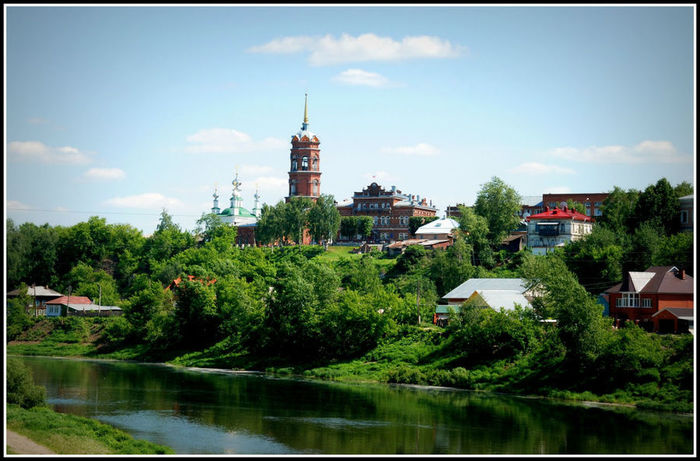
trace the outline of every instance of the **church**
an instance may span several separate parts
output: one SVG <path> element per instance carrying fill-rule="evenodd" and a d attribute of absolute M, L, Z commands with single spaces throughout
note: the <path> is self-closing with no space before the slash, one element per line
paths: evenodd
<path fill-rule="evenodd" d="M 284 198 L 287 202 L 293 197 L 306 197 L 315 202 L 320 195 L 320 142 L 317 136 L 308 129 L 308 95 L 305 95 L 305 102 L 303 123 L 300 130 L 292 136 L 291 143 L 289 181 L 288 196 Z M 241 188 L 242 184 L 237 173 L 232 183 L 233 188 L 230 200 L 230 207 L 222 210 L 219 207 L 219 197 L 216 188 L 213 195 L 213 206 L 210 212 L 219 217 L 222 222 L 238 227 L 237 240 L 238 245 L 256 245 L 255 233 L 257 222 L 261 215 L 260 198 L 260 193 L 256 189 L 254 208 L 250 211 L 242 206 Z M 309 237 L 305 235 L 305 244 Z"/>

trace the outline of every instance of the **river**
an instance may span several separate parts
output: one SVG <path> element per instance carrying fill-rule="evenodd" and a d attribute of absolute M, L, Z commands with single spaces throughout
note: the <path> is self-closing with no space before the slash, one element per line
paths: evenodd
<path fill-rule="evenodd" d="M 48 403 L 56 411 L 91 417 L 119 428 L 136 437 L 172 447 L 178 454 L 693 454 L 693 416 L 665 414 L 627 408 L 563 403 L 545 399 L 531 399 L 442 388 L 361 384 L 346 384 L 275 378 L 259 374 L 171 367 L 166 365 L 94 360 L 35 357 L 20 357 L 32 371 L 36 384 L 46 386 Z"/>

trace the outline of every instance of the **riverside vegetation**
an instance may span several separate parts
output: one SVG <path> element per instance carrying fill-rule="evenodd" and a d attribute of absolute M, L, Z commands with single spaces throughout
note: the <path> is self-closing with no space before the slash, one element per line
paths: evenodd
<path fill-rule="evenodd" d="M 672 188 L 664 178 L 642 192 L 614 189 L 604 207 L 604 217 L 588 237 L 545 256 L 535 256 L 526 251 L 508 253 L 498 244 L 517 223 L 518 196 L 496 177 L 484 185 L 473 208 L 462 207 L 459 232 L 452 248 L 430 251 L 413 245 L 395 259 L 378 252 L 361 255 L 347 253 L 347 247 L 302 246 L 290 244 L 310 218 L 296 205 L 285 231 L 285 206 L 265 207 L 262 219 L 266 241 L 286 243 L 281 246 L 239 248 L 235 244 L 236 229 L 221 223 L 212 215 L 203 215 L 195 232 L 182 231 L 164 210 L 155 232 L 147 238 L 131 226 L 108 224 L 98 216 L 70 227 L 7 223 L 8 282 L 15 287 L 28 280 L 95 299 L 101 289 L 103 305 L 120 305 L 125 315 L 111 318 L 36 318 L 24 312 L 31 300 L 21 296 L 8 301 L 8 354 L 98 357 L 168 362 L 176 365 L 257 370 L 331 380 L 421 384 L 579 400 L 592 400 L 691 413 L 693 406 L 693 337 L 689 335 L 655 335 L 631 325 L 615 330 L 593 296 L 621 280 L 623 270 L 644 270 L 651 265 L 677 265 L 692 274 L 693 237 L 673 225 L 678 196 L 693 192 L 687 182 Z M 543 295 L 534 300 L 532 309 L 497 311 L 466 305 L 443 329 L 430 324 L 437 299 L 471 277 L 522 277 Z M 343 221 L 334 219 L 336 229 L 322 229 L 318 242 L 335 233 Z M 556 319 L 556 325 L 540 320 Z"/>

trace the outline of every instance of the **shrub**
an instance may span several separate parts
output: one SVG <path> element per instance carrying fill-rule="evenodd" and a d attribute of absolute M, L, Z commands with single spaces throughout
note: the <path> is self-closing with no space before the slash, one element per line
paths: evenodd
<path fill-rule="evenodd" d="M 18 359 L 12 358 L 7 361 L 7 404 L 18 404 L 23 408 L 27 409 L 37 406 L 44 406 L 46 398 L 46 389 L 42 386 L 34 385 L 33 378 L 31 371 Z"/>

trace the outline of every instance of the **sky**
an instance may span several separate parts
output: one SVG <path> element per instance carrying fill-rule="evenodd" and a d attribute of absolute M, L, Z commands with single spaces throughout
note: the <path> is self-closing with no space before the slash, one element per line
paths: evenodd
<path fill-rule="evenodd" d="M 473 204 L 481 187 L 496 176 L 521 194 L 609 192 L 615 187 L 642 190 L 664 177 L 673 185 L 686 181 L 695 185 L 695 6 L 416 6 L 222 6 L 34 6 L 5 4 L 5 152 L 4 157 L 5 217 L 16 222 L 69 226 L 98 215 L 110 223 L 127 223 L 151 235 L 164 208 L 183 229 L 193 230 L 202 214 L 210 211 L 214 189 L 218 190 L 221 209 L 227 207 L 236 170 L 242 183 L 243 207 L 253 209 L 256 187 L 263 203 L 274 205 L 288 194 L 290 138 L 301 129 L 307 93 L 309 128 L 320 140 L 321 192 L 343 202 L 372 182 L 431 200 L 442 217 L 448 205 Z"/>

